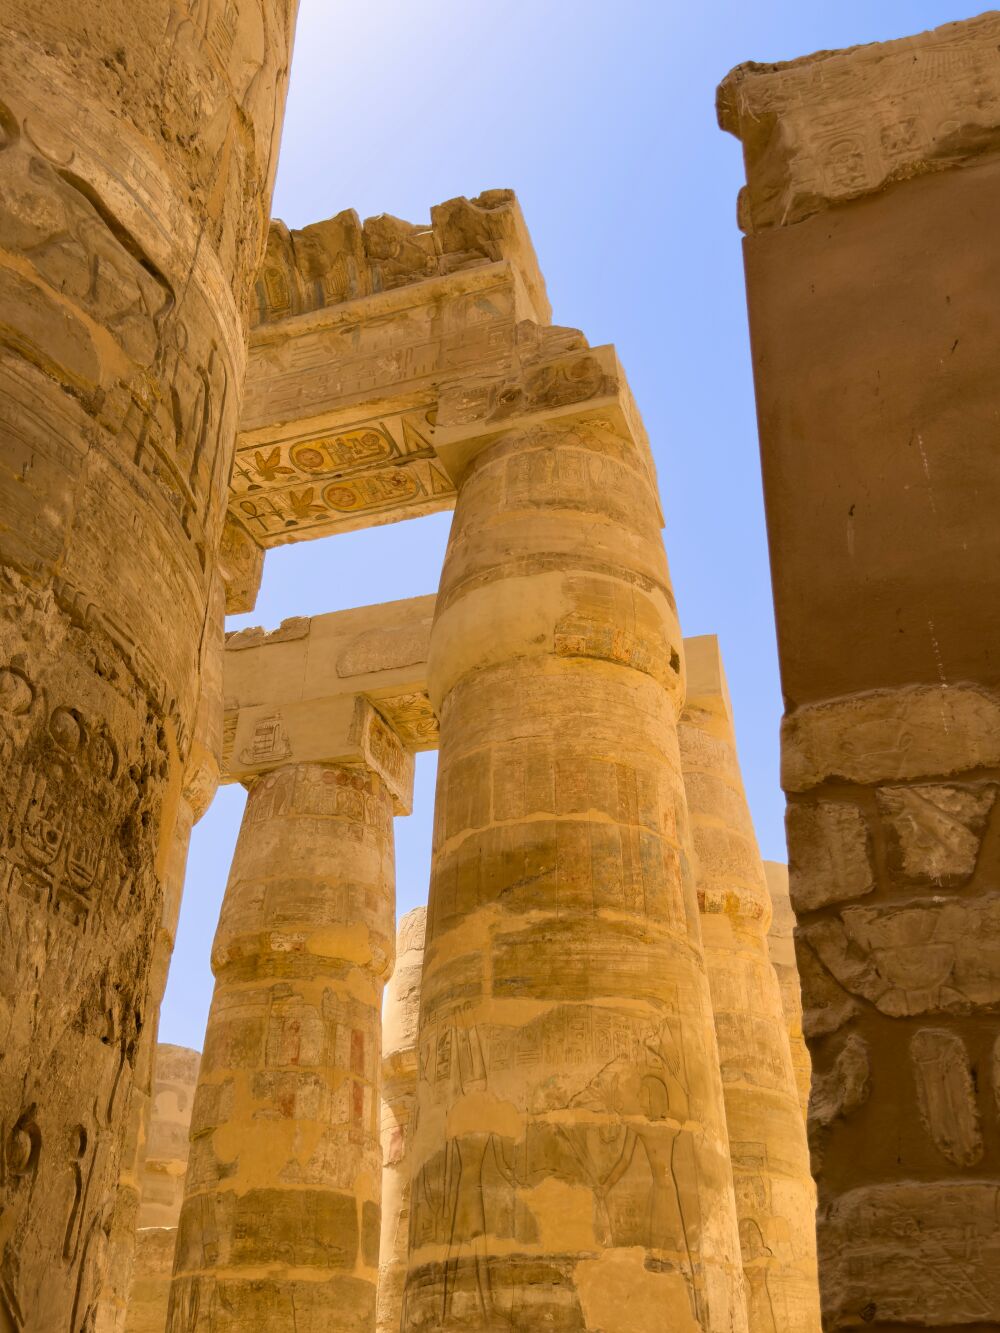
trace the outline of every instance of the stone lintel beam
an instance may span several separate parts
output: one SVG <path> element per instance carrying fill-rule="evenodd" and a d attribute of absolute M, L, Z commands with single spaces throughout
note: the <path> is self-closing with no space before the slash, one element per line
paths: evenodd
<path fill-rule="evenodd" d="M 435 208 L 429 230 L 383 216 L 363 224 L 350 212 L 295 233 L 273 223 L 267 257 L 258 282 L 259 324 L 253 329 L 229 506 L 231 516 L 261 548 L 414 517 L 454 506 L 453 484 L 438 463 L 431 439 L 440 384 L 459 376 L 507 373 L 514 361 L 520 324 L 548 325 L 550 312 L 538 266 L 517 203 L 509 191 L 492 191 L 474 200 L 454 200 Z"/>
<path fill-rule="evenodd" d="M 279 766 L 308 763 L 364 763 L 380 776 L 392 795 L 398 813 L 408 812 L 412 797 L 413 751 L 437 747 L 437 721 L 427 696 L 426 661 L 435 597 L 428 596 L 312 617 L 286 620 L 278 630 L 248 629 L 229 636 L 226 643 L 223 781 L 248 782 Z"/>
<path fill-rule="evenodd" d="M 880 191 L 893 182 L 977 160 L 1000 146 L 1000 13 L 994 12 L 891 42 L 823 52 L 792 61 L 769 64 L 750 62 L 737 66 L 720 85 L 717 104 L 720 126 L 742 140 L 748 184 L 740 195 L 739 224 L 748 234 L 797 222 L 822 209 Z"/>

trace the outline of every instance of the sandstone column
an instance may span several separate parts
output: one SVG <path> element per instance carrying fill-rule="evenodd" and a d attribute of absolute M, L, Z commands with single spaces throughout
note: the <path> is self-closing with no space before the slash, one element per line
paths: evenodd
<path fill-rule="evenodd" d="M 164 877 L 162 913 L 153 944 L 145 1019 L 137 1046 L 128 1133 L 125 1142 L 102 1287 L 97 1306 L 95 1333 L 118 1333 L 123 1327 L 130 1296 L 144 1168 L 153 1093 L 154 1066 L 157 1060 L 159 1017 L 174 946 L 185 880 L 189 846 L 193 827 L 208 809 L 219 784 L 222 743 L 223 705 L 224 585 L 218 575 L 213 582 L 200 657 L 200 692 L 189 756 L 177 808 L 177 814 Z"/>
<path fill-rule="evenodd" d="M 382 989 L 394 956 L 394 882 L 392 825 L 394 798 L 407 810 L 412 787 L 412 759 L 367 701 L 354 700 L 351 761 L 303 764 L 292 754 L 252 783 L 213 949 L 215 984 L 192 1124 L 192 1148 L 178 1238 L 169 1320 L 170 1333 L 227 1333 L 248 1329 L 295 1333 L 314 1328 L 357 1333 L 374 1329 L 380 1219 L 379 1079 Z"/>
<path fill-rule="evenodd" d="M 716 637 L 701 636 L 684 641 L 688 679 L 686 700 L 679 727 L 680 750 L 697 863 L 703 944 L 715 1018 L 744 1269 L 750 1333 L 818 1333 L 820 1322 L 816 1264 L 815 1193 L 778 980 L 770 961 L 767 937 L 771 903 L 740 772 L 730 700 Z"/>
<path fill-rule="evenodd" d="M 521 366 L 506 382 L 483 381 L 443 393 L 434 445 L 461 486 L 431 641 L 428 684 L 442 725 L 435 836 L 421 1000 L 417 1121 L 412 1143 L 410 1254 L 403 1329 L 603 1330 L 612 1333 L 745 1328 L 735 1219 L 716 1053 L 694 892 L 683 853 L 686 817 L 675 728 L 683 691 L 681 647 L 660 531 L 661 521 L 648 445 L 611 348 L 588 350 L 580 335 L 553 329 L 524 340 Z"/>
<path fill-rule="evenodd" d="M 179 1046 L 157 1045 L 147 1138 L 140 1180 L 141 1199 L 139 1205 L 133 1273 L 124 1325 L 125 1333 L 164 1333 L 178 1222 L 184 1191 L 184 1181 L 189 1152 L 189 1128 L 201 1054 Z"/>
<path fill-rule="evenodd" d="M 811 1061 L 802 1030 L 802 1008 L 801 991 L 794 942 L 794 915 L 789 894 L 787 864 L 764 860 L 763 864 L 771 903 L 771 921 L 768 931 L 768 945 L 771 962 L 777 976 L 789 1039 L 792 1062 L 802 1113 L 806 1115 L 809 1100 L 811 1077 Z"/>
<path fill-rule="evenodd" d="M 399 1333 L 407 1263 L 410 1185 L 408 1151 L 416 1089 L 417 1065 L 417 1027 L 427 909 L 420 907 L 409 912 L 399 923 L 396 944 L 396 967 L 386 991 L 383 1016 L 382 1100 L 381 1105 L 382 1178 L 382 1217 L 376 1326 L 379 1333 Z"/>
<path fill-rule="evenodd" d="M 1000 194 L 1000 15 L 993 13 L 902 41 L 733 71 L 720 91 L 721 122 L 743 140 L 748 183 L 740 205 L 784 702 L 782 781 L 788 796 L 789 867 L 813 1079 L 809 1128 L 818 1188 L 821 1287 L 827 1327 L 990 1329 L 1000 1324 L 1000 923 L 995 796 L 1000 764 L 1000 634 L 994 609 L 1000 589 L 1000 475 L 996 453 L 1000 398 L 1000 248 L 995 241 Z"/>
<path fill-rule="evenodd" d="M 0 1328 L 22 1332 L 89 1328 L 105 1253 L 140 1030 L 146 1019 L 146 985 L 183 769 L 194 721 L 199 646 L 221 527 L 244 367 L 245 298 L 262 249 L 289 53 L 294 0 L 209 0 L 196 4 L 10 0 L 0 23 L 0 591 L 0 1070 Z"/>

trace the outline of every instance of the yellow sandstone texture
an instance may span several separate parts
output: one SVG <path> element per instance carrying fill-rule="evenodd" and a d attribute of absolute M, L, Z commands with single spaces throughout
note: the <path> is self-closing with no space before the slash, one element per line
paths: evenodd
<path fill-rule="evenodd" d="M 789 1038 L 791 1058 L 803 1116 L 807 1114 L 811 1077 L 811 1063 L 802 1028 L 802 1002 L 798 968 L 795 957 L 794 935 L 795 915 L 791 905 L 787 864 L 764 860 L 764 867 L 772 910 L 771 921 L 768 931 L 768 945 L 771 961 L 778 979 Z"/>
<path fill-rule="evenodd" d="M 395 913 L 392 816 L 410 810 L 414 747 L 426 745 L 429 710 L 419 708 L 433 598 L 420 599 L 288 622 L 270 634 L 252 629 L 229 637 L 226 649 L 224 779 L 244 781 L 250 791 L 212 953 L 216 984 L 202 1058 L 170 1307 L 170 1328 L 218 1333 L 263 1328 L 373 1329 L 379 1261 L 381 1183 L 380 1114 L 382 989 L 394 961 Z"/>
<path fill-rule="evenodd" d="M 165 1333 L 178 1218 L 180 1214 L 189 1149 L 189 1131 L 200 1058 L 199 1052 L 180 1047 L 160 1044 L 156 1049 L 148 1132 L 141 1174 L 135 1259 L 124 1327 L 126 1333 Z"/>
<path fill-rule="evenodd" d="M 149 975 L 199 694 L 199 659 L 222 531 L 245 364 L 246 307 L 264 246 L 294 17 L 294 0 L 76 0 L 72 3 L 7 0 L 0 16 L 0 766 L 0 1121 L 0 1329 L 29 1333 L 89 1329 L 97 1322 L 99 1284 L 108 1267 L 118 1173 L 142 1031 L 150 1018 Z"/>
<path fill-rule="evenodd" d="M 681 759 L 693 835 L 704 951 L 715 1019 L 738 1216 L 750 1333 L 819 1333 L 815 1230 L 815 1192 L 781 992 L 768 947 L 771 901 L 741 777 L 730 701 L 717 638 L 701 635 L 683 642 L 688 675 L 686 699 L 679 726 Z"/>
<path fill-rule="evenodd" d="M 579 333 L 521 325 L 506 374 L 483 374 L 441 393 L 434 440 L 459 492 L 431 638 L 428 683 L 440 724 L 440 755 L 420 1018 L 416 1122 L 411 1141 L 410 1248 L 402 1330 L 454 1329 L 733 1330 L 746 1327 L 723 1101 L 694 884 L 686 851 L 687 821 L 676 726 L 684 694 L 682 650 L 660 530 L 661 520 L 649 447 L 612 348 L 588 349 Z"/>
<path fill-rule="evenodd" d="M 396 945 L 396 968 L 385 994 L 383 1013 L 382 1106 L 381 1110 L 382 1174 L 382 1219 L 376 1325 L 377 1333 L 399 1333 L 408 1251 L 410 1183 L 409 1143 L 412 1130 L 417 1073 L 418 1016 L 427 909 L 420 907 L 409 912 L 399 923 Z"/>
<path fill-rule="evenodd" d="M 896 42 L 820 54 L 786 64 L 739 66 L 719 89 L 720 121 L 743 141 L 747 180 L 740 207 L 783 692 L 782 771 L 805 1029 L 813 1064 L 809 1128 L 817 1186 L 820 1277 L 825 1328 L 986 1330 L 1000 1326 L 1000 1042 L 1000 910 L 996 796 L 1000 762 L 1000 645 L 992 612 L 1000 587 L 1000 473 L 996 468 L 997 350 L 1000 345 L 1000 254 L 994 240 L 1000 196 L 1000 12 Z"/>

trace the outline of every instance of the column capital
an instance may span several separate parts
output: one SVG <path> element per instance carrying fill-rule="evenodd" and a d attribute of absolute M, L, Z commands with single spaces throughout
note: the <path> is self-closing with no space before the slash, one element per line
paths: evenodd
<path fill-rule="evenodd" d="M 791 61 L 767 64 L 748 62 L 735 67 L 718 88 L 717 105 L 720 126 L 742 140 L 748 185 L 740 197 L 739 224 L 748 234 L 794 223 L 832 205 L 878 192 L 892 182 L 970 162 L 1000 146 L 1000 14 L 994 12 L 899 40 L 819 53 Z"/>
<path fill-rule="evenodd" d="M 505 374 L 458 378 L 442 388 L 433 439 L 436 454 L 457 487 L 475 456 L 493 440 L 509 432 L 557 423 L 586 421 L 627 437 L 642 455 L 655 489 L 655 473 L 648 437 L 616 350 L 612 344 L 591 348 L 583 334 L 572 328 L 546 328 L 525 322 L 518 326 L 515 359 Z"/>
<path fill-rule="evenodd" d="M 224 672 L 225 705 L 222 782 L 248 782 L 273 769 L 301 763 L 365 764 L 383 780 L 392 796 L 398 814 L 410 813 L 415 751 L 437 746 L 437 721 L 426 692 L 426 660 L 435 597 L 429 596 L 306 618 L 287 619 L 277 630 L 247 629 L 227 637 Z"/>

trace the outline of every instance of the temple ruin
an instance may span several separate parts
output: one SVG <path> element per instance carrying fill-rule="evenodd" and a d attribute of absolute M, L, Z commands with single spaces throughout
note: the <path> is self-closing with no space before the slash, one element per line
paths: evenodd
<path fill-rule="evenodd" d="M 14 0 L 0 27 L 0 748 L 0 1333 L 763 1333 L 1000 1327 L 1000 1071 L 996 792 L 1000 774 L 1000 659 L 984 618 L 1000 532 L 993 517 L 998 269 L 988 247 L 1000 191 L 1000 13 L 895 42 L 733 70 L 718 90 L 719 123 L 742 140 L 748 183 L 739 198 L 781 669 L 789 866 L 762 860 L 744 789 L 721 650 L 714 635 L 683 638 L 666 559 L 653 454 L 616 350 L 556 324 L 518 201 L 505 189 L 436 205 L 427 226 L 346 211 L 296 232 L 268 218 L 294 21 L 295 0 L 45 6 Z M 338 611 L 309 607 L 276 628 L 224 633 L 224 614 L 253 609 L 268 549 L 454 508 L 441 586 L 421 597 Z M 211 955 L 215 987 L 202 1053 L 156 1044 L 192 829 L 222 781 L 249 790 Z M 428 903 L 396 923 L 393 821 L 411 811 L 415 753 L 439 751 Z"/>

